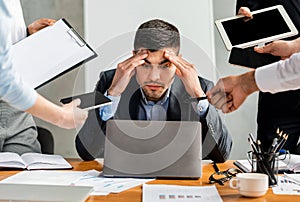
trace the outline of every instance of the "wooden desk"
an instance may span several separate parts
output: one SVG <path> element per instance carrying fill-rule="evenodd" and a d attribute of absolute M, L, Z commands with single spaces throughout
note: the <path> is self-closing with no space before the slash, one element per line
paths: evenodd
<path fill-rule="evenodd" d="M 256 202 L 291 201 L 299 201 L 300 197 L 293 195 L 274 195 L 270 188 L 267 193 L 264 197 L 254 198 L 249 198 L 243 197 L 239 195 L 237 190 L 230 189 L 227 181 L 224 186 L 216 184 L 219 193 L 224 201 L 247 201 Z M 92 196 L 88 198 L 87 202 L 115 202 L 119 201 L 126 202 L 142 202 L 142 190 L 141 186 L 127 190 L 119 194 L 111 194 L 107 196 Z M 208 180 L 209 176 L 214 172 L 214 170 L 211 164 L 203 165 L 203 171 L 202 178 L 198 180 L 157 180 L 149 182 L 148 184 L 169 184 L 191 186 L 197 186 L 201 185 L 204 186 L 209 185 Z M 69 161 L 72 165 L 74 167 L 73 170 L 80 171 L 84 171 L 94 169 L 101 171 L 102 169 L 102 165 L 96 161 L 83 162 L 83 161 L 76 159 L 69 159 Z M 218 164 L 219 170 L 225 170 L 235 167 L 233 164 L 233 161 L 228 161 L 223 164 Z M 0 180 L 4 179 L 20 171 L 0 171 Z"/>

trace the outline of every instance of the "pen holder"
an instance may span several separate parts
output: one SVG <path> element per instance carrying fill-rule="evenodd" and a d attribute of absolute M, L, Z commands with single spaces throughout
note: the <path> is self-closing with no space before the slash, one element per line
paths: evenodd
<path fill-rule="evenodd" d="M 269 186 L 275 186 L 277 185 L 278 169 L 279 154 L 277 153 L 252 153 L 252 172 L 257 173 L 263 173 L 268 175 L 269 179 Z"/>

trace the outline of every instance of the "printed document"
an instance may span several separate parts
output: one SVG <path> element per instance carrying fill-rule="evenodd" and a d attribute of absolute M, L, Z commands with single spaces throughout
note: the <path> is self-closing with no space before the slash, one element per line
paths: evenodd
<path fill-rule="evenodd" d="M 216 185 L 208 186 L 187 186 L 169 185 L 147 184 L 143 184 L 143 202 L 170 202 L 174 201 L 191 202 L 205 202 L 209 201 L 216 202 L 221 202 L 222 200 L 215 186 Z"/>

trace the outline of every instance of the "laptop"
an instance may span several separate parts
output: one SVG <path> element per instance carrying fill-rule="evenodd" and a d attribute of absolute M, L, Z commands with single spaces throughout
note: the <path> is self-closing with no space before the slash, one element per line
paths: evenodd
<path fill-rule="evenodd" d="M 200 178 L 202 173 L 201 163 L 202 159 L 201 122 L 169 121 L 151 121 L 129 120 L 109 120 L 107 123 L 104 156 L 103 175 L 106 177 L 121 177 L 162 178 Z"/>

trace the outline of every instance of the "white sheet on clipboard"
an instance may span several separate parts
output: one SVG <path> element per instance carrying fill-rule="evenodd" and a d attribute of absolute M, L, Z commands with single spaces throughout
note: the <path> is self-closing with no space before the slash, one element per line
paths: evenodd
<path fill-rule="evenodd" d="M 77 33 L 65 19 L 61 19 L 52 26 L 50 26 L 28 37 L 12 46 L 13 60 L 13 67 L 21 76 L 25 82 L 26 82 L 34 88 L 39 87 L 58 77 L 63 74 L 89 59 L 96 56 L 96 54 Z"/>

